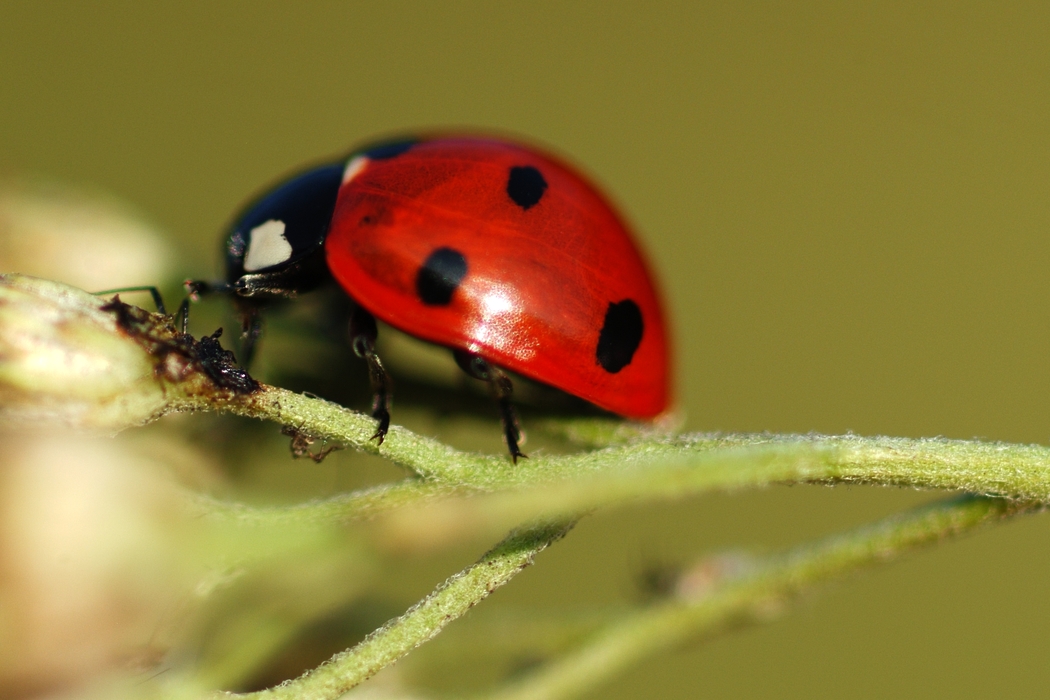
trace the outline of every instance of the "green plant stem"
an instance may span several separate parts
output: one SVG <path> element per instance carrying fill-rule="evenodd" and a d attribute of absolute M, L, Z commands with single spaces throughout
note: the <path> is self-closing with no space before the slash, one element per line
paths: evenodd
<path fill-rule="evenodd" d="M 407 479 L 397 482 L 370 487 L 324 499 L 285 506 L 253 506 L 238 502 L 223 501 L 205 494 L 195 494 L 191 497 L 202 515 L 229 519 L 246 525 L 261 524 L 316 524 L 349 522 L 367 519 L 403 508 L 422 506 L 459 493 L 470 492 L 447 484 L 426 482 L 416 479 Z"/>
<path fill-rule="evenodd" d="M 684 476 L 695 488 L 732 488 L 773 483 L 862 483 L 958 490 L 988 495 L 1050 502 L 1050 447 L 942 439 L 918 439 L 847 436 L 743 434 L 648 437 L 622 446 L 566 456 L 535 455 L 514 465 L 503 455 L 487 456 L 462 452 L 394 425 L 382 447 L 370 439 L 375 423 L 370 417 L 322 400 L 267 386 L 260 393 L 213 403 L 208 407 L 294 426 L 314 436 L 384 456 L 426 480 L 479 491 L 493 491 L 616 471 L 630 480 L 655 467 L 665 468 L 662 490 Z"/>
<path fill-rule="evenodd" d="M 984 523 L 1030 511 L 1039 505 L 994 499 L 964 497 L 921 508 L 842 535 L 836 536 L 775 558 L 692 599 L 677 598 L 632 614 L 596 633 L 589 643 L 523 678 L 484 696 L 489 700 L 553 700 L 576 697 L 596 687 L 642 659 L 688 642 L 708 637 L 732 627 L 769 621 L 783 611 L 792 598 L 816 584 L 876 563 L 882 563 L 922 545 L 967 532 Z"/>
<path fill-rule="evenodd" d="M 513 467 L 504 457 L 465 454 L 395 426 L 382 448 L 369 440 L 373 427 L 371 419 L 329 403 L 270 388 L 256 395 L 228 403 L 220 408 L 297 427 L 308 434 L 381 454 L 418 475 L 404 482 L 287 509 L 254 510 L 230 506 L 227 512 L 246 519 L 348 520 L 379 515 L 370 526 L 377 541 L 393 548 L 425 547 L 523 522 L 567 521 L 596 508 L 636 501 L 774 484 L 821 483 L 862 483 L 960 490 L 1016 499 L 1012 502 L 975 499 L 926 510 L 796 552 L 695 601 L 673 601 L 633 615 L 600 634 L 591 645 L 504 691 L 506 697 L 567 697 L 588 688 L 635 660 L 691 637 L 713 633 L 733 624 L 759 620 L 771 607 L 812 584 L 1003 515 L 1035 507 L 1032 502 L 1050 502 L 1050 449 L 1044 447 L 933 439 L 865 438 L 854 436 L 693 435 L 677 437 L 645 437 L 627 444 L 575 455 L 532 458 Z M 259 694 L 284 698 L 328 698 L 337 696 L 440 632 L 441 628 L 519 571 L 543 545 L 505 552 L 506 542 L 483 561 L 454 578 L 408 613 L 325 665 L 290 684 Z"/>
<path fill-rule="evenodd" d="M 512 533 L 473 565 L 449 579 L 403 615 L 378 629 L 353 648 L 335 655 L 332 659 L 297 679 L 268 690 L 233 696 L 240 698 L 255 700 L 333 700 L 435 636 L 451 621 L 461 616 L 532 563 L 535 555 L 565 534 L 572 524 L 546 524 L 520 532 Z"/>
<path fill-rule="evenodd" d="M 379 517 L 373 525 L 378 541 L 396 549 L 432 547 L 467 535 L 493 535 L 530 519 L 567 519 L 600 507 L 774 484 L 859 483 L 964 491 L 983 495 L 1050 502 L 1050 447 L 939 439 L 869 438 L 856 436 L 698 435 L 646 437 L 625 445 L 573 455 L 546 457 L 538 454 L 513 466 L 505 457 L 463 453 L 395 425 L 381 448 L 369 439 L 375 426 L 370 418 L 328 402 L 269 387 L 259 394 L 223 404 L 220 409 L 293 425 L 314 435 L 383 455 L 414 472 L 419 478 L 296 506 L 263 509 L 204 501 L 204 511 L 244 520 L 337 522 Z"/>
<path fill-rule="evenodd" d="M 435 440 L 415 434 L 397 425 L 392 425 L 381 447 L 372 438 L 376 424 L 371 417 L 322 399 L 310 397 L 273 386 L 264 386 L 261 391 L 252 394 L 211 401 L 206 398 L 195 404 L 191 408 L 218 410 L 275 422 L 281 425 L 294 427 L 313 437 L 349 446 L 364 452 L 380 455 L 428 480 L 456 483 L 470 482 L 470 474 L 485 470 L 497 462 L 497 458 L 460 452 Z"/>

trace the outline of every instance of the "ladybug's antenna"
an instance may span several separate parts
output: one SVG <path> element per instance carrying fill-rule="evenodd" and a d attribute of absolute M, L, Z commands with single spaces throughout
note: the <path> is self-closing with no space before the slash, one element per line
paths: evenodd
<path fill-rule="evenodd" d="M 192 280 L 188 279 L 183 282 L 183 287 L 187 290 L 188 298 L 193 301 L 197 301 L 204 296 L 209 296 L 213 294 L 229 294 L 233 292 L 233 284 L 223 281 Z"/>

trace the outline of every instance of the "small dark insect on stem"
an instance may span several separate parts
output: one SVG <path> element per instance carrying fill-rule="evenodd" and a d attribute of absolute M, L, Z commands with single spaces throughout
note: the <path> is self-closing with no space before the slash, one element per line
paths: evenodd
<path fill-rule="evenodd" d="M 318 464 L 322 462 L 328 455 L 337 450 L 343 449 L 342 445 L 332 445 L 325 447 L 316 452 L 312 452 L 310 448 L 317 440 L 296 426 L 284 425 L 281 430 L 282 434 L 291 438 L 290 449 L 293 458 L 298 459 L 306 457 Z M 326 442 L 322 439 L 322 445 Z"/>

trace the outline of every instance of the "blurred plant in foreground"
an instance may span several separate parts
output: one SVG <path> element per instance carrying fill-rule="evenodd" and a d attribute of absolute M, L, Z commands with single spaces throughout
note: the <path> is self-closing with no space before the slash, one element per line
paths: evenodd
<path fill-rule="evenodd" d="M 144 284 L 167 278 L 171 273 L 172 250 L 160 233 L 126 204 L 102 193 L 91 192 L 40 179 L 0 180 L 0 270 L 46 277 L 87 289 L 97 289 Z"/>
<path fill-rule="evenodd" d="M 196 581 L 179 544 L 186 536 L 185 497 L 151 456 L 127 441 L 93 439 L 59 430 L 46 431 L 8 430 L 3 434 L 0 452 L 0 553 L 0 609 L 4 610 L 0 630 L 0 686 L 9 697 L 80 683 L 115 669 L 152 667 L 170 646 Z"/>
<path fill-rule="evenodd" d="M 336 699 L 429 640 L 527 567 L 579 520 L 598 509 L 771 484 L 868 483 L 967 493 L 765 559 L 739 555 L 703 559 L 664 579 L 655 598 L 633 607 L 580 617 L 535 615 L 485 650 L 537 660 L 483 693 L 492 698 L 568 698 L 585 694 L 629 666 L 671 647 L 780 616 L 797 595 L 822 582 L 995 521 L 1040 509 L 1050 500 L 1050 448 L 965 441 L 813 436 L 668 434 L 599 419 L 561 419 L 547 426 L 588 449 L 562 455 L 537 454 L 515 466 L 503 457 L 464 452 L 394 425 L 381 448 L 372 441 L 373 419 L 317 398 L 258 383 L 236 366 L 215 335 L 195 339 L 176 330 L 170 318 L 40 278 L 0 274 L 0 414 L 6 423 L 0 442 L 0 697 L 210 697 L 220 690 L 240 690 L 243 697 Z M 245 416 L 287 427 L 302 447 L 315 440 L 380 456 L 409 473 L 405 478 L 296 504 L 252 503 L 223 495 L 232 489 L 193 433 L 177 420 L 110 438 L 84 432 L 118 432 L 178 412 L 215 412 Z M 496 541 L 490 550 L 401 614 L 378 620 L 346 612 L 368 610 L 400 561 L 480 538 Z M 294 655 L 327 619 L 347 623 L 339 637 L 348 647 L 320 665 L 313 654 Z M 407 673 L 387 673 L 367 689 L 368 697 L 433 697 Z M 252 441 L 229 441 L 228 450 L 248 450 Z"/>
<path fill-rule="evenodd" d="M 163 411 L 168 401 L 163 386 L 156 380 L 154 364 L 145 349 L 133 339 L 119 332 L 115 316 L 102 310 L 98 298 L 34 278 L 21 276 L 2 276 L 0 280 L 0 358 L 0 411 L 5 417 L 25 420 L 62 422 L 79 427 L 117 430 L 145 423 Z"/>

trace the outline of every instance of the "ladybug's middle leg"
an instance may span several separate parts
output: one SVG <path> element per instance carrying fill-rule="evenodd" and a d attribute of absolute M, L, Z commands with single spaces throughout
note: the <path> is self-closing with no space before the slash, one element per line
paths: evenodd
<path fill-rule="evenodd" d="M 371 384 L 373 392 L 372 417 L 379 422 L 373 437 L 381 446 L 388 431 L 390 423 L 389 407 L 392 390 L 392 382 L 375 351 L 375 342 L 378 334 L 375 317 L 357 305 L 351 315 L 350 326 L 350 336 L 352 349 L 357 356 L 365 360 L 368 365 Z"/>
<path fill-rule="evenodd" d="M 517 462 L 518 458 L 528 458 L 520 449 L 519 444 L 523 438 L 512 401 L 513 384 L 510 378 L 501 370 L 479 356 L 462 350 L 454 350 L 453 354 L 458 365 L 471 377 L 488 382 L 499 407 L 504 435 L 513 463 Z"/>

